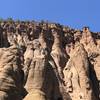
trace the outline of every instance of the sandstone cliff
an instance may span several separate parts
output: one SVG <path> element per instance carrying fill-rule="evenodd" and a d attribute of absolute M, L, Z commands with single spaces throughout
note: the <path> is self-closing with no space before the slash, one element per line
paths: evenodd
<path fill-rule="evenodd" d="M 81 30 L 73 29 L 69 27 L 61 25 L 57 23 L 52 23 L 41 21 L 42 22 L 28 21 L 17 21 L 10 20 L 6 21 L 1 21 L 0 24 L 0 100 L 100 100 L 100 33 L 98 32 L 91 32 L 89 28 L 85 27 Z"/>

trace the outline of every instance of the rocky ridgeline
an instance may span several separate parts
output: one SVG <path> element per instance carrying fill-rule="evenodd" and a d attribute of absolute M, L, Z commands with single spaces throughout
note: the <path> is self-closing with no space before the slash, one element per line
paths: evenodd
<path fill-rule="evenodd" d="M 88 27 L 85 27 L 81 30 L 76 30 L 56 23 L 40 22 L 30 21 L 32 22 L 26 21 L 16 21 L 11 20 L 7 21 L 0 21 L 0 100 L 100 100 L 100 34 L 99 32 L 95 33 L 90 31 Z"/>

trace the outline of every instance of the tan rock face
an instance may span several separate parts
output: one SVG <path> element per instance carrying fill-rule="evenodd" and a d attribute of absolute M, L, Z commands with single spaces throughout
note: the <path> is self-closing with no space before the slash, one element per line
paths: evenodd
<path fill-rule="evenodd" d="M 0 49 L 0 56 L 1 54 L 0 59 L 0 86 L 1 84 L 0 89 L 0 99 L 3 100 L 21 100 L 22 98 L 21 93 L 23 90 L 23 76 L 24 74 L 22 70 L 20 58 L 20 53 L 17 49 L 16 47 L 9 47 L 11 48 L 6 48 L 8 49 L 4 48 Z"/>
<path fill-rule="evenodd" d="M 39 22 L 13 22 L 15 21 L 9 22 L 2 22 L 4 21 L 0 22 L 0 100 L 99 100 L 100 98 L 100 32 L 96 33 L 91 32 L 88 27 L 84 27 L 83 30 L 76 30 L 59 24 L 44 22 L 45 21 Z"/>
<path fill-rule="evenodd" d="M 37 100 L 46 100 L 45 94 L 42 92 L 38 90 L 34 90 L 30 92 L 29 93 L 23 100 L 34 100 L 32 99 Z"/>
<path fill-rule="evenodd" d="M 83 46 L 83 45 L 80 44 L 76 46 L 73 53 L 70 58 L 65 68 L 64 73 L 66 86 L 67 90 L 72 97 L 73 100 L 96 100 L 93 94 L 93 91 L 91 86 L 91 82 L 89 78 L 89 67 L 88 56 Z M 79 62 L 76 62 L 77 61 Z"/>

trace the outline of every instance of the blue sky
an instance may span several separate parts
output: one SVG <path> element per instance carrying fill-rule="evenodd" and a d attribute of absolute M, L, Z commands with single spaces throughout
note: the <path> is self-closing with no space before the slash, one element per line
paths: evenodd
<path fill-rule="evenodd" d="M 80 29 L 85 26 L 89 26 L 92 31 L 98 31 L 100 32 L 100 0 L 0 0 L 0 18 L 4 18 L 5 19 L 9 17 L 12 17 L 13 19 L 28 20 L 28 19 L 30 20 L 34 19 L 35 20 L 47 20 L 51 22 L 56 22 L 60 23 L 64 25 L 67 25 L 73 28 Z"/>

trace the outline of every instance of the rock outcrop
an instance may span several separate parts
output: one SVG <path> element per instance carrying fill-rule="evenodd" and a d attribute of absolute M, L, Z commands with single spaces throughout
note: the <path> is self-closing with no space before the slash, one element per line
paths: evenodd
<path fill-rule="evenodd" d="M 8 21 L 1 21 L 0 24 L 0 100 L 99 100 L 100 98 L 100 32 L 94 33 L 96 32 L 91 32 L 89 28 L 85 26 L 82 30 L 78 30 L 74 29 L 55 23 L 44 22 L 44 21 L 39 22 L 31 21 L 33 22 L 17 21 L 10 20 Z"/>
<path fill-rule="evenodd" d="M 22 68 L 20 56 L 21 56 L 20 53 L 20 51 L 16 48 L 18 47 L 12 47 L 8 48 L 0 48 L 0 100 L 22 100 L 22 99 L 24 95 L 21 94 L 24 94 L 23 82 L 24 78 L 24 74 Z"/>
<path fill-rule="evenodd" d="M 95 95 L 93 93 L 91 81 L 89 77 L 89 65 L 88 56 L 82 44 L 77 44 L 75 47 L 73 52 L 64 70 L 65 82 L 67 92 L 68 91 L 72 98 L 72 100 L 96 100 Z M 76 62 L 77 61 L 79 62 Z"/>

